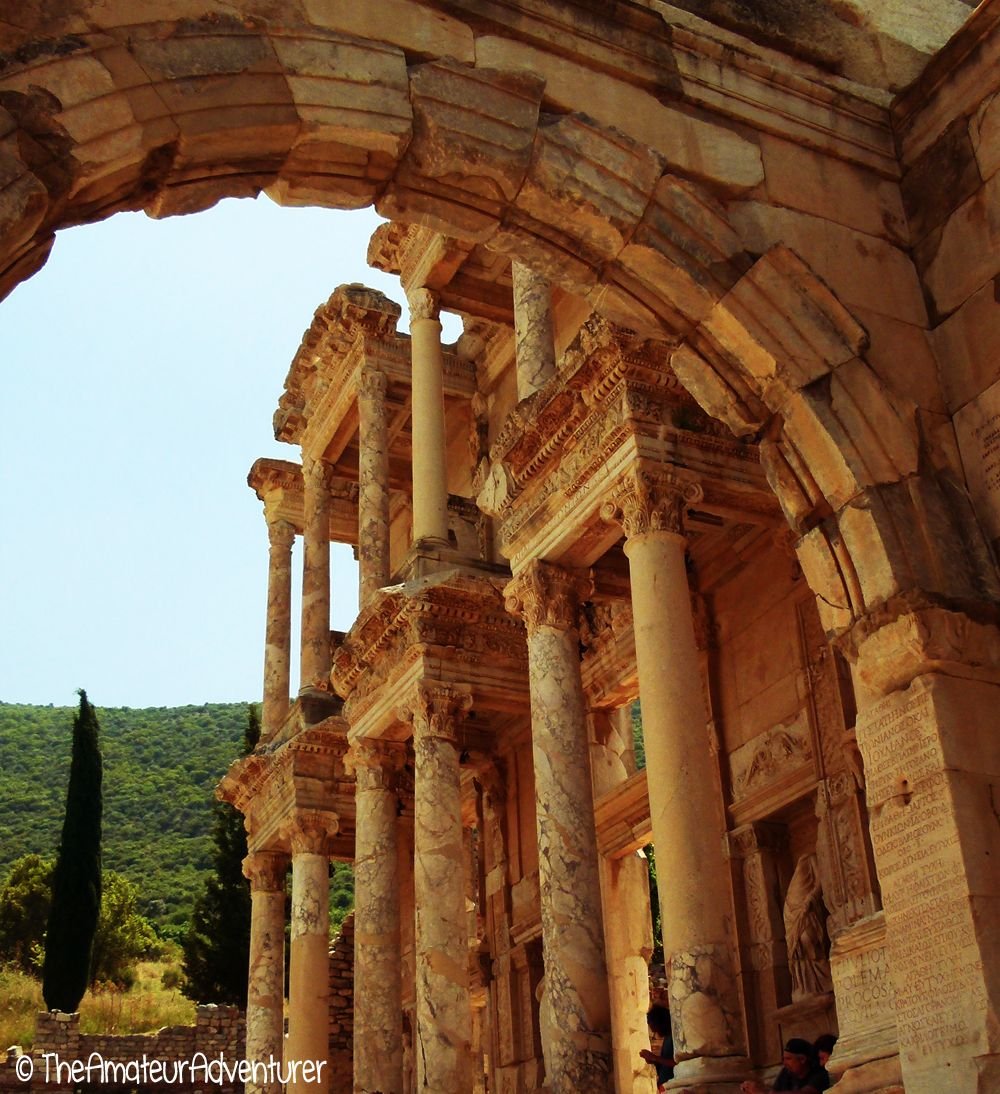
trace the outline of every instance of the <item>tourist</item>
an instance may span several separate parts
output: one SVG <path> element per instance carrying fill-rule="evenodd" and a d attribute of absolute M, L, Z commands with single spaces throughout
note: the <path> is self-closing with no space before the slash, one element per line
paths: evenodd
<path fill-rule="evenodd" d="M 834 1047 L 837 1041 L 837 1036 L 829 1033 L 820 1036 L 814 1043 L 813 1047 L 821 1067 L 825 1069 Z"/>
<path fill-rule="evenodd" d="M 639 1053 L 643 1060 L 655 1068 L 658 1089 L 662 1089 L 665 1083 L 673 1078 L 675 1064 L 670 1013 L 668 1007 L 655 1003 L 647 1013 L 647 1023 L 651 1037 L 651 1043 L 655 1039 L 663 1039 L 657 1051 L 643 1050 Z"/>
<path fill-rule="evenodd" d="M 807 1094 L 817 1094 L 828 1089 L 830 1082 L 828 1073 L 818 1062 L 811 1043 L 801 1038 L 792 1038 L 786 1043 L 782 1058 L 783 1066 L 777 1076 L 773 1085 L 769 1087 L 754 1080 L 748 1080 L 741 1084 L 741 1094 L 770 1094 L 770 1092 L 797 1091 Z"/>

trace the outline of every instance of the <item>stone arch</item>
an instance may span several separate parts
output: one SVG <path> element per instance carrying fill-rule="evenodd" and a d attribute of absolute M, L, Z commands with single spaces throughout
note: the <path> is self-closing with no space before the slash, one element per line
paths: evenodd
<path fill-rule="evenodd" d="M 308 22 L 296 5 L 262 4 L 260 17 L 200 13 L 184 0 L 167 0 L 153 7 L 165 21 L 130 23 L 132 4 L 101 6 L 105 19 L 71 0 L 54 16 L 7 37 L 0 89 L 0 291 L 5 292 L 43 265 L 58 229 L 131 208 L 162 216 L 202 210 L 221 198 L 266 192 L 280 203 L 355 208 L 373 204 L 382 214 L 480 242 L 536 268 L 618 323 L 673 344 L 672 366 L 703 407 L 739 434 L 760 436 L 769 478 L 800 541 L 800 557 L 831 634 L 900 597 L 962 604 L 998 597 L 996 570 L 962 490 L 928 471 L 918 410 L 886 389 L 865 361 L 866 332 L 798 256 L 780 244 L 763 256 L 749 254 L 708 187 L 682 175 L 657 152 L 581 114 L 546 112 L 543 76 L 477 66 L 471 29 L 404 0 L 391 0 L 399 20 L 374 20 L 364 5 L 316 6 L 324 21 Z M 944 566 L 942 544 L 959 544 Z"/>

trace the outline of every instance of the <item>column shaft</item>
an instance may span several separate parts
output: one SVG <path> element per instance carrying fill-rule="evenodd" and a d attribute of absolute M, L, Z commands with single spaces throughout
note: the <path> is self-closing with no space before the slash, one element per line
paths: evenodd
<path fill-rule="evenodd" d="M 467 1091 L 472 1086 L 471 1023 L 459 758 L 456 736 L 456 721 L 469 704 L 469 697 L 446 687 L 422 687 L 412 710 L 415 763 L 414 879 L 416 914 L 416 1022 L 417 1089 L 436 1092 Z"/>
<path fill-rule="evenodd" d="M 358 506 L 359 526 L 360 602 L 363 609 L 376 591 L 389 583 L 389 509 L 387 431 L 385 402 L 386 378 L 384 374 L 372 369 L 362 371 L 358 392 L 359 424 L 359 495 Z"/>
<path fill-rule="evenodd" d="M 290 1094 L 326 1094 L 328 1089 L 329 1005 L 329 860 L 327 845 L 328 834 L 336 829 L 331 817 L 298 819 L 291 833 L 292 855 L 292 904 L 289 985 L 289 1028 L 286 1051 L 286 1067 L 298 1061 L 300 1065 L 286 1085 Z M 324 1063 L 317 1081 L 307 1081 L 307 1066 L 312 1068 L 313 1080 L 319 1063 Z"/>
<path fill-rule="evenodd" d="M 285 856 L 269 852 L 255 852 L 244 859 L 244 871 L 251 881 L 251 919 L 248 991 L 246 1018 L 246 1059 L 269 1065 L 270 1061 L 281 1062 L 284 1035 L 283 1022 L 284 987 L 284 877 L 287 861 Z M 281 1085 L 278 1081 L 263 1083 L 248 1081 L 246 1085 L 247 1094 L 280 1094 Z"/>
<path fill-rule="evenodd" d="M 264 738 L 272 735 L 283 722 L 289 710 L 290 684 L 291 605 L 291 552 L 296 532 L 292 525 L 282 519 L 267 522 L 270 544 L 262 717 Z"/>
<path fill-rule="evenodd" d="M 513 292 L 516 344 L 516 375 L 518 400 L 523 400 L 545 385 L 556 374 L 556 365 L 550 285 L 546 279 L 516 260 L 512 265 Z"/>
<path fill-rule="evenodd" d="M 441 325 L 437 317 L 436 299 L 428 290 L 422 289 L 408 295 L 411 310 L 412 408 L 413 541 L 429 540 L 448 543 L 446 440 L 443 386 L 443 363 L 441 343 Z"/>
<path fill-rule="evenodd" d="M 304 539 L 301 629 L 301 690 L 313 688 L 328 689 L 331 666 L 330 640 L 330 501 L 327 465 L 320 459 L 306 459 L 303 464 L 304 494 Z"/>
<path fill-rule="evenodd" d="M 403 1049 L 401 971 L 402 964 L 397 826 L 398 798 L 395 786 L 392 753 L 364 740 L 353 745 L 349 760 L 356 774 L 354 1017 L 354 1091 L 358 1094 L 403 1094 Z"/>
<path fill-rule="evenodd" d="M 654 531 L 631 536 L 625 546 L 630 568 L 636 654 L 640 690 L 654 846 L 659 849 L 661 920 L 670 980 L 676 1051 L 689 1059 L 678 1065 L 678 1077 L 717 1073 L 724 1057 L 743 1057 L 744 1044 L 730 952 L 731 895 L 728 884 L 728 865 L 724 857 L 717 777 L 709 748 L 699 660 L 686 573 L 684 538 L 670 531 Z"/>
<path fill-rule="evenodd" d="M 546 1084 L 556 1094 L 583 1092 L 606 1094 L 613 1086 L 610 1034 L 611 1021 L 591 778 L 588 762 L 589 740 L 579 660 L 579 637 L 575 626 L 578 588 L 572 576 L 549 565 L 535 562 L 507 588 L 508 607 L 520 607 L 527 621 L 530 695 L 545 985 L 545 1007 L 554 1021 L 544 1037 Z"/>

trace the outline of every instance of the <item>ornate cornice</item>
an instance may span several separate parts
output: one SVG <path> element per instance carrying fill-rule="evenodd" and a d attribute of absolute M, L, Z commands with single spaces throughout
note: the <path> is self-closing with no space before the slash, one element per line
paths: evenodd
<path fill-rule="evenodd" d="M 684 520 L 687 509 L 701 500 L 703 493 L 701 485 L 668 469 L 638 467 L 628 474 L 612 492 L 612 499 L 601 508 L 602 519 L 619 523 L 628 537 L 654 531 L 664 531 L 679 535 L 684 535 Z"/>
<path fill-rule="evenodd" d="M 589 576 L 579 574 L 540 560 L 534 560 L 507 585 L 505 592 L 507 610 L 523 618 L 530 635 L 540 627 L 545 626 L 564 631 L 578 630 L 580 605 L 592 591 L 593 583 Z"/>

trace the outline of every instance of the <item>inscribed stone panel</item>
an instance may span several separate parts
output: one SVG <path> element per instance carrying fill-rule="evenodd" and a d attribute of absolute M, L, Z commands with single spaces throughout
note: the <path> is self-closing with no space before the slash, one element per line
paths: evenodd
<path fill-rule="evenodd" d="M 981 524 L 995 548 L 1000 540 L 1000 381 L 998 381 L 956 413 L 954 422 L 967 481 Z"/>

